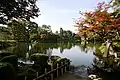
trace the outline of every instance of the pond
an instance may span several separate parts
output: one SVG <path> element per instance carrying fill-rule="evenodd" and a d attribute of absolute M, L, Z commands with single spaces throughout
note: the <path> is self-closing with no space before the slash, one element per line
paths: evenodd
<path fill-rule="evenodd" d="M 72 73 L 77 76 L 84 78 L 86 78 L 86 80 L 87 80 L 87 77 L 89 73 L 92 74 L 98 73 L 101 74 L 100 76 L 99 74 L 100 78 L 102 74 L 102 76 L 103 80 L 110 80 L 108 76 L 108 73 L 103 73 L 99 70 L 97 71 L 100 71 L 100 72 L 96 72 L 95 68 L 93 71 L 93 67 L 94 68 L 92 64 L 93 64 L 95 59 L 97 56 L 92 53 L 95 52 L 96 49 L 100 47 L 101 43 L 97 43 L 83 42 L 79 43 L 81 42 L 74 43 L 70 42 L 51 43 L 45 43 L 35 42 L 31 43 L 19 42 L 21 43 L 17 43 L 13 46 L 3 49 L 0 50 L 2 52 L 10 52 L 16 54 L 18 57 L 18 62 L 23 62 L 25 64 L 32 64 L 34 63 L 29 60 L 30 55 L 36 53 L 42 53 L 47 54 L 50 58 L 53 55 L 58 55 L 56 56 L 64 57 L 70 59 L 71 63 L 71 73 Z M 89 67 L 89 71 L 88 69 Z M 104 77 L 103 75 L 104 74 Z"/>
<path fill-rule="evenodd" d="M 72 60 L 71 65 L 77 66 L 82 65 L 91 66 L 91 64 L 93 60 L 94 56 L 93 54 L 94 48 L 93 43 L 88 44 L 90 45 L 86 45 L 83 43 L 71 43 L 69 42 L 65 43 L 67 42 L 63 43 L 41 43 L 37 42 L 30 44 L 32 43 L 27 43 L 22 42 L 18 43 L 15 45 L 1 50 L 1 52 L 10 52 L 16 54 L 19 58 L 19 60 L 25 61 L 29 60 L 29 56 L 34 53 L 43 53 L 47 54 L 47 50 L 49 54 L 48 54 L 49 56 L 54 55 L 60 56 L 61 57 L 65 57 L 71 60 L 71 62 Z"/>

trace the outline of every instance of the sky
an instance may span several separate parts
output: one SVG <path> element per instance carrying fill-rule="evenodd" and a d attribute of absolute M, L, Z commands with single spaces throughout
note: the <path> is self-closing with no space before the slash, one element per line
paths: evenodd
<path fill-rule="evenodd" d="M 75 23 L 74 21 L 78 18 L 80 17 L 79 11 L 85 12 L 83 11 L 89 11 L 94 10 L 98 2 L 102 2 L 103 1 L 107 2 L 110 0 L 38 0 L 37 2 L 37 6 L 38 6 L 40 10 L 40 14 L 41 14 L 40 16 L 34 19 L 31 20 L 34 21 L 40 26 L 44 24 L 48 25 L 52 25 L 51 26 L 53 32 L 61 30 L 59 29 L 62 28 L 65 30 L 70 30 L 76 33 L 77 32 L 76 29 L 78 28 L 74 27 Z"/>

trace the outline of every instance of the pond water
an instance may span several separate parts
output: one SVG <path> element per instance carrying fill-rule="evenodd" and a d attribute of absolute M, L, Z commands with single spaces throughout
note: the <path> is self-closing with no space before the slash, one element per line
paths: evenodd
<path fill-rule="evenodd" d="M 19 42 L 21 43 L 17 43 L 13 46 L 3 49 L 0 50 L 2 52 L 7 52 L 5 51 L 10 52 L 16 54 L 18 57 L 19 62 L 22 62 L 26 64 L 32 64 L 34 63 L 29 60 L 30 55 L 36 53 L 42 53 L 46 54 L 50 56 L 52 55 L 56 55 L 61 57 L 65 57 L 71 60 L 71 66 L 73 66 L 71 70 L 71 72 L 78 76 L 85 78 L 88 76 L 87 68 L 93 68 L 92 62 L 93 64 L 95 57 L 98 57 L 92 53 L 96 50 L 96 49 L 100 47 L 101 43 L 89 43 L 84 42 L 74 43 L 69 42 L 53 43 L 42 43 L 38 42 L 30 43 Z M 111 80 L 106 78 L 104 79 L 102 80 Z M 102 76 L 104 77 L 103 74 Z M 92 72 L 91 70 L 90 72 Z M 73 69 L 75 70 L 72 70 Z"/>
<path fill-rule="evenodd" d="M 82 43 L 71 43 L 69 42 L 65 43 L 67 42 L 63 43 L 42 43 L 36 42 L 31 44 L 29 43 L 20 42 L 22 43 L 17 43 L 16 45 L 0 50 L 2 52 L 10 52 L 16 54 L 19 58 L 20 61 L 24 61 L 28 63 L 29 57 L 31 54 L 38 53 L 44 53 L 46 54 L 48 50 L 49 55 L 48 53 L 49 56 L 54 55 L 60 56 L 61 57 L 65 57 L 71 60 L 71 65 L 78 66 L 80 65 L 91 66 L 91 64 L 95 55 L 93 55 L 94 47 L 96 46 L 92 46 L 95 44 L 91 43 L 89 45 Z"/>
<path fill-rule="evenodd" d="M 71 60 L 71 62 L 72 60 L 71 65 L 77 66 L 82 65 L 91 66 L 92 60 L 93 62 L 94 55 L 93 54 L 93 50 L 92 49 L 87 51 L 87 52 L 81 50 L 81 47 L 76 45 L 77 46 L 72 46 L 72 48 L 70 49 L 64 49 L 62 53 L 60 53 L 60 48 L 56 49 L 53 49 L 53 51 L 52 55 L 57 55 L 61 57 L 65 57 Z"/>

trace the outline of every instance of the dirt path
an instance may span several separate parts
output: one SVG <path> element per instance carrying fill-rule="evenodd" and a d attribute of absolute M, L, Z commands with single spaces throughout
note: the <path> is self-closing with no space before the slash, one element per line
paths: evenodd
<path fill-rule="evenodd" d="M 86 80 L 88 79 L 83 79 L 74 75 L 71 73 L 68 72 L 64 74 L 63 75 L 56 78 L 55 80 Z"/>

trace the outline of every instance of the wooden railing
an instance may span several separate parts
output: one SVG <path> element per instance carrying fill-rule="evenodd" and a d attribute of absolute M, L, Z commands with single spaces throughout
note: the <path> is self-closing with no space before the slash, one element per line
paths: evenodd
<path fill-rule="evenodd" d="M 53 73 L 56 71 L 56 77 L 58 77 L 60 72 L 62 76 L 66 71 L 70 70 L 70 61 L 69 62 L 65 60 L 64 65 L 62 61 L 60 64 L 57 63 L 57 67 L 55 69 L 53 68 L 53 64 L 51 64 L 51 68 L 50 71 L 47 72 L 47 69 L 45 68 L 45 73 L 39 76 L 38 72 L 36 72 L 36 78 L 33 79 L 33 80 L 40 80 L 44 78 L 44 80 L 48 80 L 46 77 L 47 75 L 50 75 L 50 77 L 51 79 L 50 80 L 53 80 L 54 79 L 54 74 Z M 60 66 L 59 66 L 60 65 Z"/>

